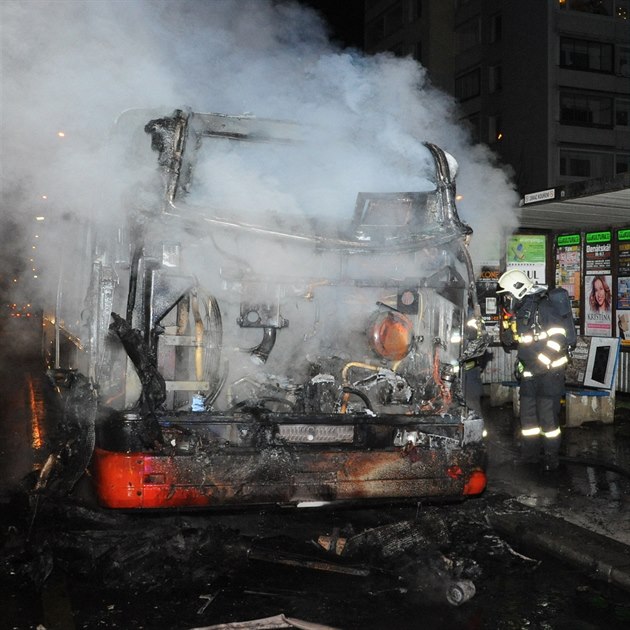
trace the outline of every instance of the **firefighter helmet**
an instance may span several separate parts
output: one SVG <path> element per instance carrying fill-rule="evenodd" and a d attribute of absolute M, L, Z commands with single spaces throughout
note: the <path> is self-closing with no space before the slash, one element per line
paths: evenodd
<path fill-rule="evenodd" d="M 532 282 L 523 271 L 516 269 L 512 269 L 507 271 L 499 278 L 498 283 L 501 288 L 496 293 L 503 293 L 507 292 L 512 294 L 516 299 L 521 300 L 528 292 L 534 286 Z"/>

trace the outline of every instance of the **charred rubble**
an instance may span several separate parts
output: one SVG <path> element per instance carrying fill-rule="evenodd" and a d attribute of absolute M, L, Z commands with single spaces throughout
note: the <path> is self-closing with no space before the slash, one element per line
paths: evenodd
<path fill-rule="evenodd" d="M 307 516 L 302 512 L 282 513 L 273 510 L 260 513 L 215 515 L 211 518 L 193 514 L 155 517 L 116 513 L 90 508 L 75 501 L 41 500 L 36 517 L 27 503 L 14 504 L 12 524 L 3 523 L 4 536 L 0 558 L 3 576 L 30 588 L 41 589 L 53 570 L 64 574 L 71 580 L 96 582 L 106 589 L 133 588 L 148 592 L 168 587 L 183 590 L 210 583 L 237 591 L 253 587 L 250 576 L 255 575 L 258 589 L 282 587 L 285 593 L 299 598 L 304 586 L 300 583 L 316 573 L 318 588 L 333 593 L 340 588 L 361 588 L 376 597 L 409 597 L 423 605 L 462 605 L 475 595 L 476 583 L 484 581 L 484 568 L 493 563 L 502 570 L 535 571 L 538 563 L 514 552 L 493 530 L 486 517 L 487 510 L 506 510 L 503 500 L 475 505 L 423 506 L 420 511 L 397 507 L 387 513 L 342 511 L 321 519 Z M 323 523 L 332 519 L 338 525 L 325 531 Z"/>

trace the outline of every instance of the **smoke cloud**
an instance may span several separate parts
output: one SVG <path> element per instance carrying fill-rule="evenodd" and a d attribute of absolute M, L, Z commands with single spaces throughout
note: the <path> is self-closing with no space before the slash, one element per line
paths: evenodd
<path fill-rule="evenodd" d="M 227 148 L 214 154 L 201 166 L 201 174 L 214 174 L 216 185 L 198 194 L 210 196 L 211 203 L 256 211 L 299 213 L 351 218 L 357 192 L 420 191 L 431 187 L 424 171 L 430 160 L 422 141 L 435 142 L 459 161 L 458 189 L 460 217 L 474 228 L 473 258 L 483 260 L 487 245 L 497 242 L 504 229 L 510 228 L 517 198 L 508 172 L 498 166 L 492 153 L 481 145 L 473 145 L 453 99 L 432 86 L 423 67 L 411 60 L 383 54 L 372 57 L 331 45 L 323 18 L 298 3 L 260 0 L 101 1 L 4 1 L 0 6 L 2 58 L 2 206 L 4 239 L 14 243 L 2 262 L 4 284 L 13 273 L 17 234 L 25 252 L 30 246 L 37 215 L 64 227 L 51 238 L 41 235 L 33 262 L 25 255 L 25 268 L 52 269 L 62 253 L 81 249 L 82 243 L 64 241 L 72 222 L 122 222 L 120 197 L 134 175 L 106 148 L 115 122 L 122 112 L 136 108 L 153 110 L 157 116 L 169 115 L 175 108 L 292 120 L 303 125 L 304 144 L 294 148 L 290 163 L 267 147 L 246 157 Z"/>

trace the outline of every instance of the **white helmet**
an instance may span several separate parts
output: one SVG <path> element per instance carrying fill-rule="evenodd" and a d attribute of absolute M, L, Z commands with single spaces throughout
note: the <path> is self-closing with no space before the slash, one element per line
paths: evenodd
<path fill-rule="evenodd" d="M 534 285 L 533 283 L 523 271 L 516 269 L 511 269 L 502 274 L 497 283 L 502 287 L 497 293 L 509 292 L 518 300 L 522 299 L 530 290 Z"/>

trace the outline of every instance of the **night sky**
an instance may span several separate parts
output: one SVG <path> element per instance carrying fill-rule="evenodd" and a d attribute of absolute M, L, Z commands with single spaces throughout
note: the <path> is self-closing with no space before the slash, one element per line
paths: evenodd
<path fill-rule="evenodd" d="M 318 11 L 327 21 L 331 30 L 331 39 L 336 43 L 340 43 L 344 47 L 363 48 L 364 0 L 299 0 L 301 4 L 309 6 Z"/>

